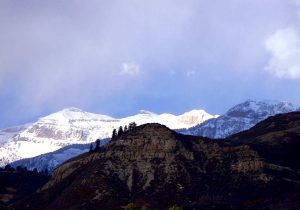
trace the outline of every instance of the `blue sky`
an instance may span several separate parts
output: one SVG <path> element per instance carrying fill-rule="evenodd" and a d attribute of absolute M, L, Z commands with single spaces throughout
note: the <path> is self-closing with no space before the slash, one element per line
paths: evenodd
<path fill-rule="evenodd" d="M 226 1 L 214 0 L 131 0 L 127 1 L 117 0 L 80 1 L 76 0 L 65 1 L 55 0 L 48 1 L 30 0 L 25 1 L 3 0 L 0 4 L 0 128 L 34 121 L 39 117 L 71 106 L 94 112 L 120 117 L 135 113 L 141 109 L 147 109 L 158 113 L 167 112 L 177 114 L 193 109 L 204 109 L 213 114 L 221 114 L 234 105 L 248 99 L 262 100 L 267 99 L 289 101 L 300 105 L 299 91 L 300 87 L 300 0 L 230 0 Z"/>

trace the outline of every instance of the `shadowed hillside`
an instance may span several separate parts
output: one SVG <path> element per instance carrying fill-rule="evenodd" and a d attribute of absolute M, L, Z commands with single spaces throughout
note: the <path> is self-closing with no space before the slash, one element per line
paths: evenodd
<path fill-rule="evenodd" d="M 28 171 L 26 169 L 18 167 L 18 170 L 14 170 L 13 168 L 6 167 L 6 169 L 0 169 L 0 210 L 4 207 L 33 193 L 39 188 L 43 186 L 49 179 L 50 177 L 42 172 L 38 172 Z"/>
<path fill-rule="evenodd" d="M 300 167 L 299 163 L 300 139 L 300 112 L 284 114 L 269 118 L 248 131 L 233 136 L 223 141 L 217 141 L 199 137 L 187 136 L 178 134 L 159 124 L 148 124 L 140 126 L 131 131 L 127 132 L 105 145 L 100 152 L 81 155 L 66 162 L 54 171 L 51 178 L 43 188 L 29 198 L 18 202 L 13 205 L 16 209 L 85 209 L 120 209 L 125 206 L 152 209 L 167 209 L 175 204 L 185 209 L 295 209 L 300 208 Z"/>

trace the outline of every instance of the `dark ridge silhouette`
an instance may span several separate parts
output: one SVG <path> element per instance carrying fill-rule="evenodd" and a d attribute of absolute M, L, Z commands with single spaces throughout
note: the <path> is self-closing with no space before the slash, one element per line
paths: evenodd
<path fill-rule="evenodd" d="M 106 145 L 98 152 L 84 154 L 69 160 L 53 171 L 51 179 L 37 192 L 26 198 L 13 203 L 10 207 L 17 209 L 118 209 L 126 208 L 165 209 L 178 207 L 186 209 L 300 209 L 300 115 L 300 111 L 276 116 L 267 119 L 249 130 L 235 135 L 221 141 L 200 137 L 181 135 L 159 124 L 148 124 L 136 127 L 126 132 Z"/>

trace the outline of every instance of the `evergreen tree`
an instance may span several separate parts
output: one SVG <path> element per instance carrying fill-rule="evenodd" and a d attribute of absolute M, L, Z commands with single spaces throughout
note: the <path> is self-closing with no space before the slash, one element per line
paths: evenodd
<path fill-rule="evenodd" d="M 112 139 L 115 139 L 117 136 L 117 130 L 115 129 L 113 129 L 112 135 Z"/>
<path fill-rule="evenodd" d="M 47 168 L 45 170 L 44 168 L 43 174 L 45 175 L 49 175 L 49 172 Z"/>
<path fill-rule="evenodd" d="M 129 125 L 129 130 L 132 130 L 133 129 L 137 126 L 135 122 L 131 122 Z"/>
<path fill-rule="evenodd" d="M 15 169 L 9 164 L 7 164 L 4 169 L 7 171 L 14 171 Z"/>
<path fill-rule="evenodd" d="M 137 127 L 137 125 L 134 121 L 132 124 L 133 124 L 133 128 Z"/>
<path fill-rule="evenodd" d="M 124 133 L 128 131 L 128 128 L 126 124 L 124 128 Z"/>
<path fill-rule="evenodd" d="M 94 148 L 93 149 L 93 144 L 91 142 L 89 152 L 90 155 L 92 153 Z"/>
<path fill-rule="evenodd" d="M 118 136 L 120 136 L 124 133 L 123 128 L 124 127 L 120 126 L 118 132 Z"/>
<path fill-rule="evenodd" d="M 100 151 L 100 139 L 97 139 L 96 142 L 95 150 L 93 151 L 97 151 L 95 152 Z"/>

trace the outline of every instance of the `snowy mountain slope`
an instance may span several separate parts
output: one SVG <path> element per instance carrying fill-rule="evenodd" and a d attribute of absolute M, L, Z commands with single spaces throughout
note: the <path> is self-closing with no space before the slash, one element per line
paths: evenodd
<path fill-rule="evenodd" d="M 28 158 L 55 151 L 63 147 L 74 144 L 85 144 L 93 142 L 97 139 L 111 138 L 112 130 L 127 125 L 131 122 L 135 121 L 138 125 L 155 122 L 163 124 L 172 129 L 187 128 L 194 126 L 208 119 L 215 117 L 202 110 L 194 110 L 178 116 L 170 114 L 163 114 L 159 115 L 148 111 L 142 110 L 136 115 L 120 119 L 116 119 L 109 116 L 90 113 L 76 108 L 68 108 L 39 119 L 37 122 L 24 126 L 13 128 L 7 131 L 7 129 L 0 132 L 2 137 L 1 138 L 2 146 L 0 146 L 0 166 L 3 166 L 7 164 L 24 158 Z"/>
<path fill-rule="evenodd" d="M 0 130 L 0 148 L 3 144 L 7 143 L 7 141 L 20 133 L 29 127 L 32 124 L 25 124 L 27 125 L 18 126 L 9 128 L 2 130 Z"/>
<path fill-rule="evenodd" d="M 208 120 L 205 122 L 189 129 L 185 130 L 181 130 L 180 132 L 185 134 L 201 136 L 212 138 L 224 138 L 236 133 L 246 130 L 250 128 L 259 122 L 273 115 L 295 111 L 300 108 L 299 107 L 287 102 L 271 101 L 257 101 L 249 100 L 245 102 L 237 105 L 230 109 L 223 115 L 217 118 Z"/>
<path fill-rule="evenodd" d="M 35 157 L 22 159 L 11 163 L 11 166 L 16 167 L 18 166 L 27 167 L 28 170 L 32 170 L 36 168 L 39 171 L 43 171 L 46 169 L 49 171 L 51 171 L 58 166 L 67 160 L 86 152 L 88 152 L 90 147 L 90 144 L 73 144 L 75 145 L 70 145 L 62 148 L 53 152 L 48 153 L 40 155 Z M 100 146 L 102 146 L 107 143 L 110 139 L 104 139 L 100 141 Z"/>

